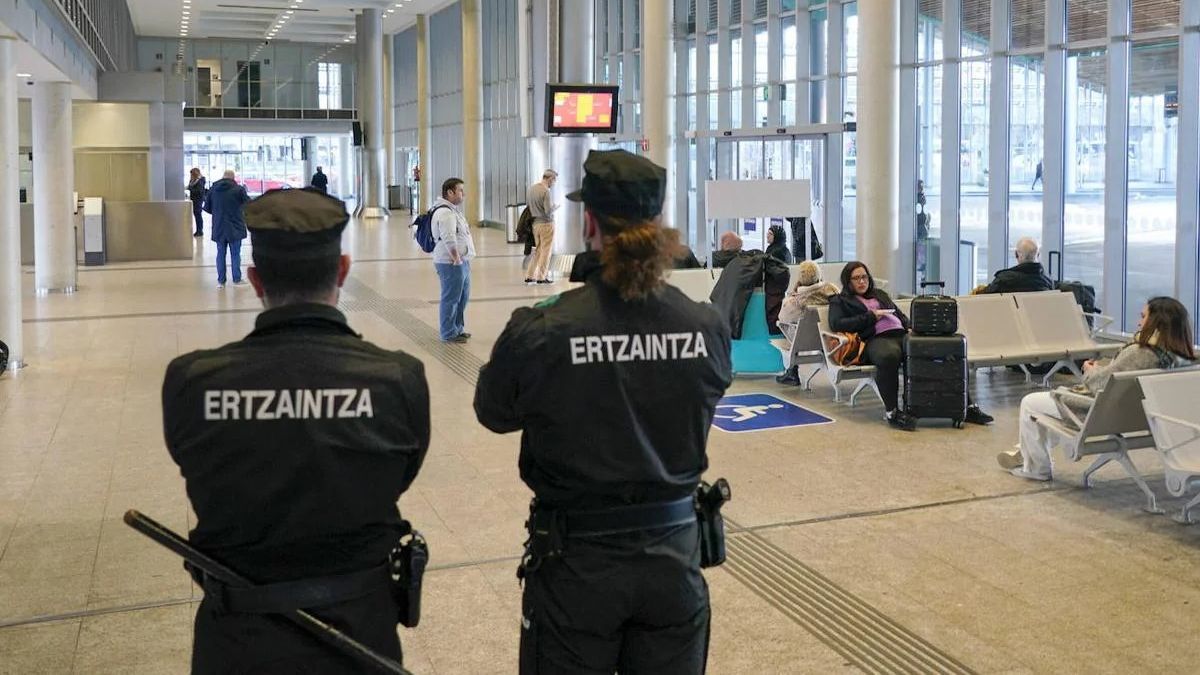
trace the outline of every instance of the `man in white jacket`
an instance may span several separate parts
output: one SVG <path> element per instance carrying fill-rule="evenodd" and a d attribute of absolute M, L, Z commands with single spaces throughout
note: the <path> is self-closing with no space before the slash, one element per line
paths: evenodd
<path fill-rule="evenodd" d="M 465 342 L 471 335 L 465 331 L 464 314 L 470 291 L 470 259 L 475 256 L 475 249 L 468 223 L 461 210 L 465 197 L 464 181 L 458 178 L 448 178 L 442 185 L 441 197 L 433 204 L 432 229 L 437 242 L 432 254 L 441 287 L 439 314 L 439 337 L 444 342 Z"/>

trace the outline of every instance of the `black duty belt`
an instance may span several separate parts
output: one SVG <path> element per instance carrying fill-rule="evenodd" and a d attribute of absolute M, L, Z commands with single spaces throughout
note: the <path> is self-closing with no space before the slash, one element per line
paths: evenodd
<path fill-rule="evenodd" d="M 577 537 L 607 535 L 678 526 L 697 522 L 693 497 L 688 496 L 674 501 L 631 505 L 592 510 L 568 510 L 563 513 L 565 536 L 570 537 Z"/>
<path fill-rule="evenodd" d="M 387 566 L 382 565 L 366 570 L 343 574 L 273 583 L 244 588 L 232 587 L 201 573 L 200 582 L 208 596 L 214 599 L 220 607 L 229 612 L 259 614 L 285 613 L 296 610 L 327 606 L 360 598 L 387 588 L 390 578 Z"/>

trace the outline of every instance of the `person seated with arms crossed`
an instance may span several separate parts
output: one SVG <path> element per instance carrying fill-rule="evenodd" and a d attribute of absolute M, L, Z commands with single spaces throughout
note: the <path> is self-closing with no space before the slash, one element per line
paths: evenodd
<path fill-rule="evenodd" d="M 1155 297 L 1142 308 L 1137 330 L 1132 341 L 1112 358 L 1100 362 L 1089 360 L 1083 364 L 1084 377 L 1081 384 L 1071 388 L 1072 392 L 1093 398 L 1104 389 L 1113 373 L 1142 370 L 1169 369 L 1194 365 L 1196 360 L 1190 318 L 1183 304 L 1170 297 Z M 1018 432 L 1019 442 L 1014 451 L 1000 453 L 997 458 L 999 464 L 1016 476 L 1033 480 L 1046 481 L 1052 479 L 1052 462 L 1049 452 L 1057 443 L 1053 436 L 1041 433 L 1033 415 L 1061 416 L 1051 392 L 1034 392 L 1023 397 L 1020 407 Z M 1085 418 L 1090 407 L 1079 408 L 1072 406 L 1072 411 Z"/>
<path fill-rule="evenodd" d="M 846 264 L 841 274 L 842 291 L 830 299 L 829 323 L 834 332 L 855 333 L 866 345 L 865 353 L 866 363 L 875 366 L 875 380 L 887 411 L 887 421 L 893 427 L 907 431 L 916 431 L 916 419 L 899 408 L 899 371 L 905 355 L 905 337 L 911 326 L 909 319 L 896 305 L 887 293 L 877 288 L 867 266 L 858 260 Z M 968 399 L 965 421 L 983 426 L 994 420 Z"/>
<path fill-rule="evenodd" d="M 838 293 L 837 287 L 823 280 L 819 266 L 814 262 L 806 260 L 799 264 L 797 281 L 791 291 L 785 296 L 778 320 L 780 324 L 797 322 L 803 315 L 807 307 L 814 306 L 825 306 L 829 304 L 830 298 Z M 792 364 L 783 375 L 775 377 L 780 384 L 800 385 L 798 366 Z"/>

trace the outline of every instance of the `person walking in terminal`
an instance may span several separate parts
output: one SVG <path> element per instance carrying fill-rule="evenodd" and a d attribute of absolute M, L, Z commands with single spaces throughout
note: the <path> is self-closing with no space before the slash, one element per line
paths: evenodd
<path fill-rule="evenodd" d="M 785 264 L 792 264 L 793 258 L 787 243 L 787 236 L 783 225 L 772 225 L 768 230 L 766 237 L 767 245 L 766 254 L 777 259 Z"/>
<path fill-rule="evenodd" d="M 1046 291 L 1055 289 L 1055 283 L 1045 274 L 1042 264 L 1038 262 L 1039 246 L 1037 241 L 1028 237 L 1022 237 L 1016 244 L 1014 250 L 1017 266 L 997 271 L 993 280 L 982 292 L 987 293 L 1006 293 Z"/>
<path fill-rule="evenodd" d="M 1114 358 L 1102 362 L 1088 361 L 1083 365 L 1084 379 L 1072 391 L 1094 399 L 1097 393 L 1104 389 L 1113 374 L 1119 372 L 1182 367 L 1195 364 L 1196 356 L 1190 318 L 1183 304 L 1170 297 L 1155 297 L 1143 307 L 1133 341 L 1120 350 Z M 1014 476 L 1046 482 L 1052 478 L 1052 461 L 1049 453 L 1054 445 L 1053 437 L 1041 432 L 1033 416 L 1041 415 L 1059 418 L 1060 414 L 1051 392 L 1036 392 L 1023 396 L 1020 406 L 1018 435 L 1020 440 L 1014 452 L 999 453 L 997 460 L 1002 468 L 1010 469 Z M 1083 418 L 1088 412 L 1086 407 L 1077 411 Z"/>
<path fill-rule="evenodd" d="M 196 518 L 190 544 L 259 584 L 251 589 L 229 587 L 196 571 L 193 575 L 205 591 L 195 615 L 191 670 L 196 675 L 235 673 L 360 673 L 361 666 L 274 615 L 302 608 L 385 657 L 400 661 L 403 654 L 396 630 L 399 612 L 387 566 L 389 555 L 410 525 L 402 519 L 396 503 L 417 476 L 430 442 L 430 398 L 422 362 L 403 352 L 384 350 L 360 338 L 336 307 L 351 260 L 341 253 L 340 239 L 349 217 L 342 202 L 311 189 L 272 190 L 245 207 L 255 262 L 246 272 L 265 308 L 248 337 L 220 348 L 197 351 L 176 358 L 168 366 L 162 388 L 163 429 L 169 454 L 180 469 Z"/>
<path fill-rule="evenodd" d="M 846 264 L 841 274 L 842 291 L 830 299 L 829 322 L 833 331 L 856 334 L 866 345 L 866 363 L 876 366 L 875 380 L 887 412 L 887 421 L 893 427 L 907 431 L 916 431 L 916 420 L 899 407 L 899 371 L 904 358 L 904 339 L 910 327 L 909 319 L 896 305 L 885 291 L 877 288 L 867 266 L 858 260 Z M 984 425 L 990 423 L 994 419 L 968 400 L 965 422 Z"/>
<path fill-rule="evenodd" d="M 243 209 L 249 198 L 244 187 L 236 182 L 236 173 L 231 170 L 225 170 L 222 179 L 214 183 L 205 198 L 203 210 L 211 214 L 211 240 L 217 244 L 217 258 L 216 258 L 218 289 L 224 288 L 227 279 L 226 272 L 226 254 L 229 253 L 233 284 L 238 287 L 247 285 L 242 277 L 241 264 L 241 242 L 247 235 L 246 225 L 243 215 Z"/>
<path fill-rule="evenodd" d="M 188 196 L 192 204 L 192 210 L 195 226 L 194 237 L 203 237 L 203 219 L 202 210 L 203 204 L 207 191 L 206 184 L 207 182 L 200 169 L 195 167 L 190 170 L 190 178 L 187 187 Z"/>
<path fill-rule="evenodd" d="M 551 168 L 544 171 L 542 179 L 531 186 L 527 193 L 527 204 L 533 219 L 533 233 L 536 252 L 529 261 L 526 273 L 525 284 L 548 284 L 553 282 L 548 278 L 550 258 L 552 253 L 555 228 L 553 214 L 560 206 L 553 203 L 550 191 L 557 179 L 558 173 Z"/>
<path fill-rule="evenodd" d="M 327 193 L 328 189 L 328 176 L 324 174 L 322 166 L 317 166 L 316 170 L 311 179 L 310 186 L 316 189 L 323 193 Z"/>
<path fill-rule="evenodd" d="M 679 249 L 677 230 L 663 226 L 661 214 L 668 173 L 647 159 L 621 150 L 590 151 L 581 189 L 567 198 L 585 204 L 585 235 L 591 251 L 578 255 L 570 278 L 583 286 L 514 312 L 479 376 L 474 405 L 479 422 L 496 433 L 523 431 L 519 464 L 522 478 L 535 494 L 530 517 L 530 537 L 518 574 L 524 580 L 519 673 L 654 673 L 660 675 L 698 675 L 706 669 L 710 617 L 708 589 L 700 568 L 700 536 L 692 499 L 707 463 L 706 443 L 716 406 L 732 380 L 730 334 L 726 323 L 710 306 L 693 302 L 663 279 Z"/>
<path fill-rule="evenodd" d="M 470 294 L 470 260 L 475 257 L 475 247 L 470 229 L 461 208 L 465 200 L 464 182 L 458 178 L 448 178 L 442 185 L 441 196 L 433 205 L 432 229 L 437 243 L 432 253 L 434 265 L 439 278 L 441 291 L 439 307 L 439 337 L 444 342 L 466 342 L 471 336 L 465 330 L 465 310 Z"/>

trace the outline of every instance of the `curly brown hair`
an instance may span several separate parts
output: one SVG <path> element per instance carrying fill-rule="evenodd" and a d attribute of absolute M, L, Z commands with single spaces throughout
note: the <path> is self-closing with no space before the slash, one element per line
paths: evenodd
<path fill-rule="evenodd" d="M 593 213 L 604 239 L 604 246 L 600 256 L 603 266 L 602 280 L 617 290 L 624 301 L 642 301 L 664 285 L 665 272 L 673 267 L 673 260 L 682 254 L 683 250 L 678 231 L 663 226 L 660 219 L 648 221 L 627 219 L 617 216 L 599 213 Z"/>

